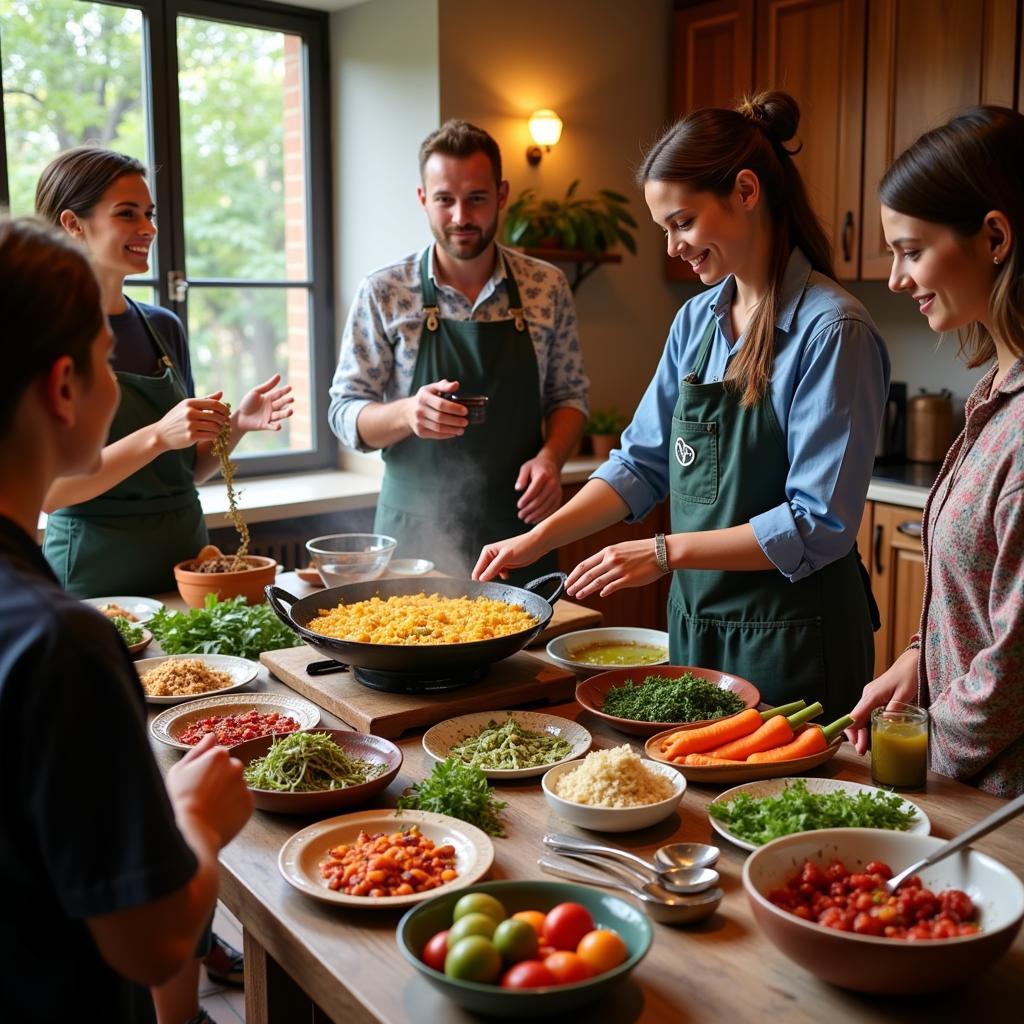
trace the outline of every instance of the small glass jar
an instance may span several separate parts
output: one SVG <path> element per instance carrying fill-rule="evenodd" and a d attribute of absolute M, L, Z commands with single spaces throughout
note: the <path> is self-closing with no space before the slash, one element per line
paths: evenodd
<path fill-rule="evenodd" d="M 929 715 L 927 710 L 916 705 L 893 701 L 889 707 L 876 708 L 871 714 L 871 775 L 873 782 L 882 787 L 904 790 L 924 789 L 927 781 Z"/>

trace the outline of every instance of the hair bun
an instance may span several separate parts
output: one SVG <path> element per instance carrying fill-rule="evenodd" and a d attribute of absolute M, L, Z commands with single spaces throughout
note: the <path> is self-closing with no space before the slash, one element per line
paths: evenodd
<path fill-rule="evenodd" d="M 736 109 L 740 114 L 758 124 L 772 142 L 780 146 L 795 137 L 800 117 L 800 109 L 795 99 L 789 94 L 783 91 L 772 90 L 759 92 L 751 96 L 746 96 Z"/>

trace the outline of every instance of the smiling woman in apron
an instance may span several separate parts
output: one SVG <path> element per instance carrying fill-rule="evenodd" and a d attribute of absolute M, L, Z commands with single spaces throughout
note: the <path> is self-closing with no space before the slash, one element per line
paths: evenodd
<path fill-rule="evenodd" d="M 126 594 L 148 594 L 174 588 L 173 564 L 195 555 L 208 539 L 195 484 L 209 478 L 220 466 L 210 446 L 224 422 L 229 422 L 232 449 L 248 430 L 280 430 L 281 421 L 292 414 L 290 387 L 279 387 L 279 374 L 250 391 L 232 412 L 221 400 L 222 392 L 195 399 L 187 341 L 180 320 L 168 310 L 133 301 L 123 294 L 124 278 L 148 271 L 150 247 L 156 233 L 153 203 L 142 164 L 127 156 L 91 146 L 61 153 L 44 171 L 37 186 L 36 213 L 86 244 L 101 283 L 104 305 L 116 342 L 113 363 L 120 388 L 120 401 L 99 468 L 90 475 L 57 479 L 43 505 L 49 514 L 43 551 L 64 588 L 80 597 Z"/>
<path fill-rule="evenodd" d="M 683 118 L 649 151 L 637 175 L 653 218 L 666 234 L 668 254 L 687 260 L 708 289 L 685 304 L 677 315 L 656 372 L 618 449 L 568 504 L 527 534 L 483 548 L 474 578 L 493 579 L 518 563 L 623 520 L 639 520 L 670 494 L 672 534 L 609 546 L 579 564 L 570 576 L 569 594 L 580 597 L 648 584 L 667 572 L 673 575 L 668 608 L 671 662 L 726 670 L 753 681 L 772 705 L 795 699 L 820 700 L 833 718 L 850 709 L 872 671 L 872 604 L 855 542 L 870 476 L 890 367 L 885 347 L 865 309 L 833 280 L 830 247 L 814 215 L 786 143 L 795 136 L 800 113 L 792 97 L 775 91 L 748 100 L 737 110 L 703 109 Z"/>

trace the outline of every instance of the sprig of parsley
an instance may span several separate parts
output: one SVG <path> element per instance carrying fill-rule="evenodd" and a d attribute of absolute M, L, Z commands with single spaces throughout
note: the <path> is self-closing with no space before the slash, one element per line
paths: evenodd
<path fill-rule="evenodd" d="M 413 809 L 445 814 L 473 824 L 492 836 L 506 836 L 499 814 L 508 804 L 495 797 L 483 771 L 450 756 L 446 761 L 435 763 L 430 776 L 411 787 L 398 801 L 396 817 L 404 810 Z"/>
<path fill-rule="evenodd" d="M 207 594 L 203 608 L 174 613 L 163 608 L 146 624 L 166 654 L 221 654 L 253 659 L 265 651 L 299 646 L 302 642 L 295 633 L 280 620 L 268 604 L 247 605 L 241 596 L 218 602 L 216 594 Z"/>
<path fill-rule="evenodd" d="M 895 793 L 860 791 L 853 795 L 845 790 L 816 794 L 809 793 L 805 780 L 798 780 L 788 785 L 779 796 L 755 798 L 744 792 L 726 803 L 714 803 L 709 806 L 709 813 L 724 824 L 737 837 L 759 846 L 781 836 L 799 832 L 838 827 L 864 827 L 906 831 L 914 821 L 917 812 Z"/>
<path fill-rule="evenodd" d="M 143 628 L 137 624 L 130 621 L 122 616 L 115 616 L 110 620 L 116 628 L 121 636 L 125 644 L 128 646 L 141 642 L 144 638 Z"/>

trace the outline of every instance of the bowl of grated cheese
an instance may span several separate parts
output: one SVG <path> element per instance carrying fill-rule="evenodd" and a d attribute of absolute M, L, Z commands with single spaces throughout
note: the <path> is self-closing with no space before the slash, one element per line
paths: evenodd
<path fill-rule="evenodd" d="M 686 788 L 686 779 L 671 766 L 642 758 L 627 744 L 615 748 L 593 751 L 582 760 L 568 762 L 551 768 L 542 778 L 542 787 L 546 801 L 555 813 L 579 827 L 602 832 L 628 832 L 650 827 L 675 813 Z"/>

